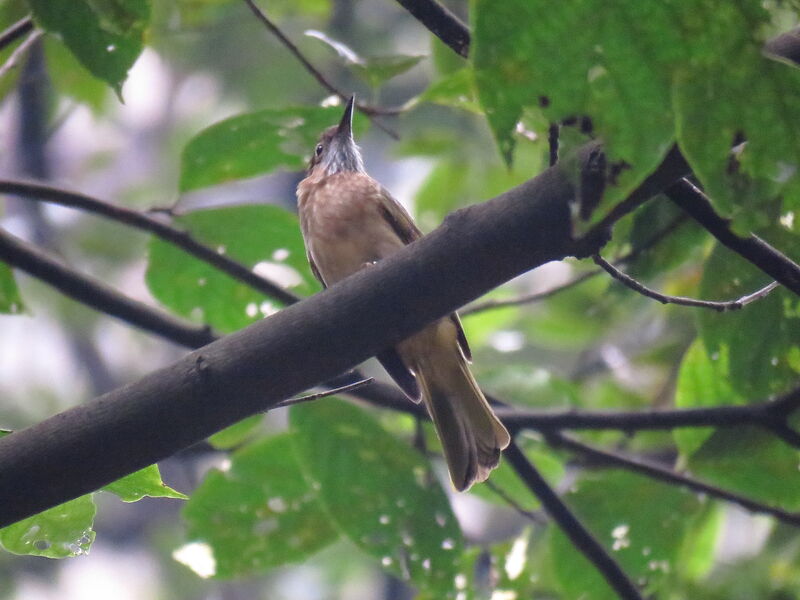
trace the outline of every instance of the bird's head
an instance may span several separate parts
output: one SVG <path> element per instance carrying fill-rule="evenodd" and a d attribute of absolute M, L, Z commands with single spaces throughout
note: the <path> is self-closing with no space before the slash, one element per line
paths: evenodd
<path fill-rule="evenodd" d="M 352 125 L 354 106 L 354 96 L 351 96 L 347 103 L 345 110 L 339 125 L 328 128 L 320 137 L 316 146 L 308 167 L 309 174 L 316 169 L 322 169 L 325 175 L 331 175 L 335 173 L 348 171 L 355 172 L 364 172 L 364 166 L 360 151 L 353 138 Z"/>

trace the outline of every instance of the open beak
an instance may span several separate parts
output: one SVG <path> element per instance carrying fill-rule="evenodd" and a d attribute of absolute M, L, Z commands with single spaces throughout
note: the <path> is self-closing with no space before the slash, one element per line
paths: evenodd
<path fill-rule="evenodd" d="M 352 139 L 352 124 L 355 96 L 351 95 L 346 105 L 344 114 L 336 131 L 336 138 Z"/>

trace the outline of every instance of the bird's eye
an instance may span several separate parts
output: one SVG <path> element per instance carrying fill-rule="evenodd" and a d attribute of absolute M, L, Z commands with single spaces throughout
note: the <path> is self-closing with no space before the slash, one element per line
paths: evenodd
<path fill-rule="evenodd" d="M 316 156 L 320 156 L 321 155 L 323 150 L 323 146 L 322 144 L 318 144 L 315 150 Z"/>

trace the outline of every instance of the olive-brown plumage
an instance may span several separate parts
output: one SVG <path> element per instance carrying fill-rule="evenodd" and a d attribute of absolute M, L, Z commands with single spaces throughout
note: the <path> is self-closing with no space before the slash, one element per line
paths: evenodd
<path fill-rule="evenodd" d="M 423 235 L 406 211 L 380 184 L 365 172 L 359 150 L 352 137 L 353 98 L 350 98 L 340 124 L 325 131 L 315 149 L 306 178 L 299 184 L 297 192 L 300 223 L 310 265 L 316 277 L 326 286 L 332 285 L 362 268 L 390 255 Z M 484 481 L 499 461 L 500 454 L 510 441 L 508 432 L 494 414 L 468 368 L 469 350 L 458 316 L 454 312 L 377 356 L 387 371 L 410 398 L 416 402 L 423 400 L 432 418 L 441 441 L 453 485 L 459 490 L 464 490 L 477 481 Z"/>

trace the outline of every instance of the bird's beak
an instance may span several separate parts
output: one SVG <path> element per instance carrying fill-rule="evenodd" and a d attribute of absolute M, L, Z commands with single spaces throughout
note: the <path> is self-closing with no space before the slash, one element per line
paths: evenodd
<path fill-rule="evenodd" d="M 344 114 L 336 131 L 336 137 L 351 140 L 352 138 L 352 124 L 355 96 L 351 95 L 346 105 Z"/>

